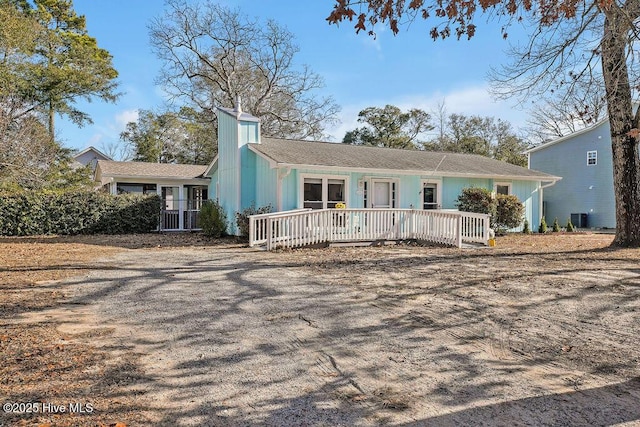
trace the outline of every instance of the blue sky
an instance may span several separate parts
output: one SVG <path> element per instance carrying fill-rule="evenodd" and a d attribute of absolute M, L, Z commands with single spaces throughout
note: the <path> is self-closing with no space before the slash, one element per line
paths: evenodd
<path fill-rule="evenodd" d="M 333 0 L 302 1 L 298 0 L 225 0 L 218 3 L 239 8 L 250 16 L 274 19 L 293 33 L 300 48 L 297 61 L 307 65 L 326 80 L 323 94 L 331 95 L 342 108 L 339 125 L 328 129 L 334 140 L 341 140 L 345 132 L 357 126 L 357 113 L 366 107 L 393 104 L 405 109 L 420 108 L 431 111 L 444 99 L 448 113 L 476 114 L 509 120 L 516 128 L 524 125 L 525 114 L 514 107 L 515 101 L 494 102 L 488 92 L 487 73 L 492 65 L 499 65 L 507 60 L 503 52 L 508 45 L 501 37 L 498 24 L 485 25 L 480 20 L 477 34 L 471 41 L 454 39 L 433 42 L 428 35 L 429 26 L 420 22 L 396 36 L 381 27 L 376 40 L 364 34 L 356 35 L 351 24 L 345 22 L 340 26 L 329 25 L 325 20 L 331 10 Z M 136 120 L 138 109 L 152 109 L 164 105 L 162 90 L 153 83 L 162 65 L 151 51 L 147 26 L 151 19 L 162 15 L 165 7 L 163 0 L 74 0 L 75 12 L 86 16 L 89 34 L 97 39 L 99 46 L 108 50 L 113 56 L 114 67 L 119 71 L 121 97 L 114 105 L 97 101 L 79 104 L 80 108 L 90 114 L 95 124 L 80 128 L 63 120 L 58 120 L 57 130 L 59 138 L 66 147 L 81 149 L 91 145 L 100 149 L 119 140 L 119 135 L 127 122 Z"/>

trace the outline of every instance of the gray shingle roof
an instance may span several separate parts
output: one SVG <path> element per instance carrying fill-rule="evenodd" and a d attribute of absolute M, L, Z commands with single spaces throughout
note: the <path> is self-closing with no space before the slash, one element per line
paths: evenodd
<path fill-rule="evenodd" d="M 349 145 L 340 143 L 316 142 L 270 138 L 262 138 L 261 144 L 250 144 L 252 149 L 278 164 L 285 165 L 303 165 L 341 168 L 353 170 L 374 169 L 380 170 L 420 172 L 424 174 L 432 173 L 437 169 L 438 175 L 481 177 L 508 177 L 512 178 L 554 180 L 558 178 L 541 172 L 510 164 L 478 155 L 453 153 L 407 150 Z"/>
<path fill-rule="evenodd" d="M 207 166 L 203 165 L 171 164 L 139 162 L 126 162 L 99 160 L 98 163 L 102 176 L 125 177 L 142 177 L 165 178 L 187 179 L 202 178 Z"/>

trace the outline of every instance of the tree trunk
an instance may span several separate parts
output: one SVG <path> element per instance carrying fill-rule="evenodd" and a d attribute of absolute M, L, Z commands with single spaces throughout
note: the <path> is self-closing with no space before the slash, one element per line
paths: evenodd
<path fill-rule="evenodd" d="M 50 99 L 48 109 L 48 130 L 51 141 L 55 141 L 55 130 L 54 126 L 55 120 L 55 111 L 53 107 L 53 103 Z"/>
<path fill-rule="evenodd" d="M 602 62 L 609 116 L 613 161 L 613 177 L 616 208 L 616 234 L 613 245 L 640 247 L 640 163 L 637 139 L 629 133 L 635 127 L 626 57 L 628 46 L 629 23 L 634 22 L 619 9 L 611 7 L 605 14 L 604 32 L 602 43 Z"/>

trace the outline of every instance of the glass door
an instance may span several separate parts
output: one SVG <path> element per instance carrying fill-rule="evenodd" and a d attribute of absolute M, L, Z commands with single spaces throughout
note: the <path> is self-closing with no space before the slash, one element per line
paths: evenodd
<path fill-rule="evenodd" d="M 424 184 L 423 191 L 423 209 L 428 210 L 434 210 L 439 208 L 437 196 L 437 184 L 433 183 Z"/>

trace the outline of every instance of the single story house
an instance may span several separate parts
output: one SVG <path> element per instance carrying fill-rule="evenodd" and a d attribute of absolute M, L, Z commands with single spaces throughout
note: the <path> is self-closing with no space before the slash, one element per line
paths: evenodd
<path fill-rule="evenodd" d="M 162 200 L 161 230 L 186 230 L 199 228 L 198 219 L 198 214 L 203 201 L 209 198 L 208 190 L 210 179 L 206 176 L 209 166 L 194 165 L 98 160 L 95 173 L 95 179 L 103 190 L 115 195 L 122 194 L 158 194 Z"/>
<path fill-rule="evenodd" d="M 611 141 L 609 119 L 603 119 L 591 126 L 574 133 L 537 146 L 527 151 L 530 168 L 563 177 L 562 181 L 544 192 L 544 212 L 548 223 L 556 217 L 561 224 L 571 218 L 573 225 L 584 228 L 615 228 L 616 224 Z"/>
<path fill-rule="evenodd" d="M 235 213 L 253 205 L 257 207 L 271 205 L 274 210 L 283 211 L 301 208 L 334 208 L 338 202 L 352 208 L 456 209 L 456 200 L 464 187 L 482 187 L 498 193 L 516 195 L 524 204 L 526 218 L 533 227 L 541 221 L 543 190 L 561 179 L 558 174 L 550 174 L 514 165 L 477 155 L 392 149 L 349 145 L 337 143 L 308 141 L 261 137 L 259 119 L 244 112 L 239 106 L 234 109 L 218 108 L 218 154 L 206 174 L 211 180 L 208 196 L 217 199 L 226 212 L 232 232 L 236 232 L 233 220 Z"/>

